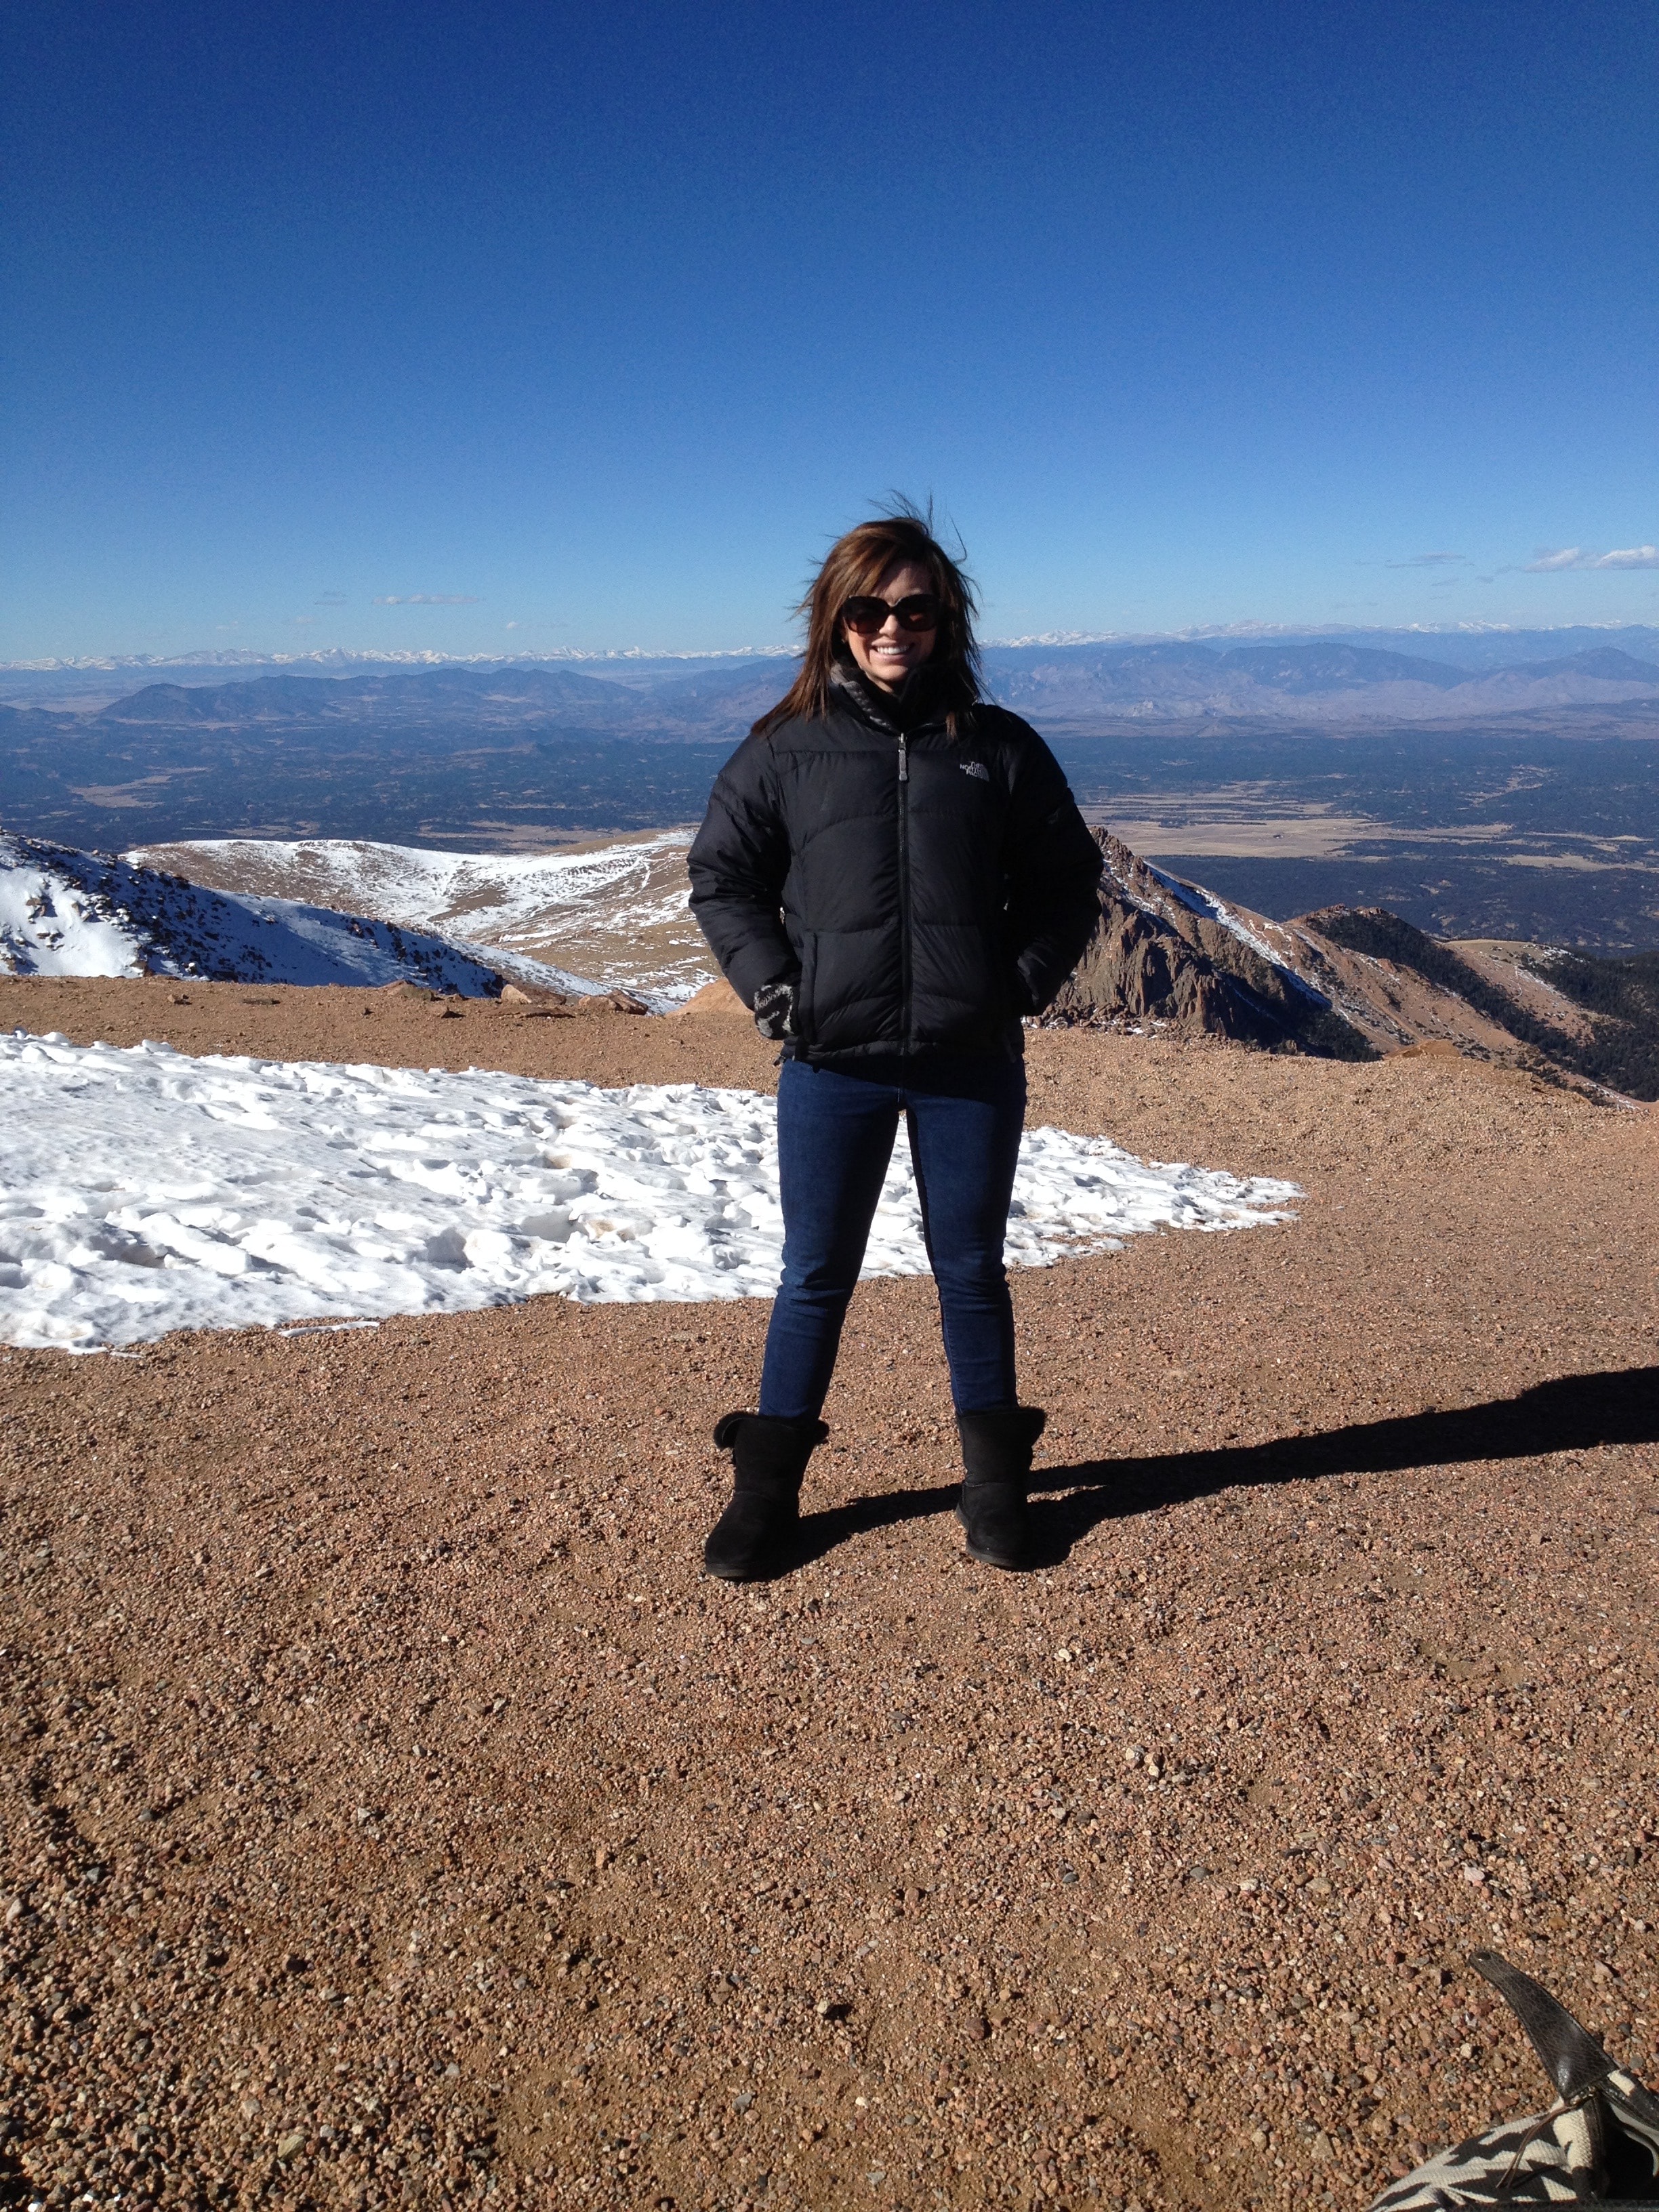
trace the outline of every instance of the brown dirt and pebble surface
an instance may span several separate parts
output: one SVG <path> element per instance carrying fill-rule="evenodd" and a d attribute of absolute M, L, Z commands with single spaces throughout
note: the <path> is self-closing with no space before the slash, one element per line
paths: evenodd
<path fill-rule="evenodd" d="M 1028 1397 L 1053 1409 L 1039 1463 L 1046 1567 L 1013 1577 L 967 1562 L 951 1514 L 955 1457 L 930 1284 L 884 1281 L 860 1292 L 810 1486 L 800 1561 L 764 1587 L 702 1580 L 697 1546 L 723 1492 L 712 1423 L 753 1394 L 764 1305 L 525 1306 L 343 1333 L 183 1334 L 121 1358 L 10 1352 L 3 1373 L 3 2081 L 0 2201 L 46 2204 L 771 2208 L 1355 2206 L 1427 2148 L 1547 2098 L 1534 2062 L 1467 1958 L 1492 1944 L 1547 1981 L 1650 2078 L 1659 2069 L 1659 1864 L 1655 1118 L 1431 1051 L 1349 1066 L 1199 1042 L 1074 1033 L 1031 1037 L 1032 1115 L 1158 1156 L 1293 1176 L 1307 1189 L 1294 1224 L 1223 1236 L 1169 1234 L 1016 1279 Z M 736 1021 L 440 1005 L 382 994 L 33 981 L 0 985 L 5 1024 L 113 1042 L 653 1081 L 769 1082 L 768 1053 Z"/>

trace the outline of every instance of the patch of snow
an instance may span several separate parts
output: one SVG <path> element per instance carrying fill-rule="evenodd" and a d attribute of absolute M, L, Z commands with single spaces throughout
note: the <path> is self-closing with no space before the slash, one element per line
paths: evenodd
<path fill-rule="evenodd" d="M 773 1100 L 742 1091 L 643 1085 L 620 1091 L 508 1076 L 186 1056 L 153 1042 L 127 1050 L 18 1034 L 0 1038 L 0 1095 L 9 1134 L 0 1176 L 0 1339 L 15 1345 L 87 1350 L 151 1340 L 175 1328 L 239 1327 L 475 1309 L 552 1291 L 581 1302 L 720 1299 L 774 1293 L 782 1251 Z M 1295 1185 L 1133 1158 L 1106 1141 L 1041 1128 L 1024 1139 L 1007 1243 L 1014 1265 L 1044 1266 L 1072 1252 L 1117 1249 L 1125 1237 L 1171 1227 L 1218 1231 L 1285 1220 Z M 905 1146 L 897 1146 L 871 1238 L 866 1274 L 911 1275 L 927 1271 L 920 1212 Z"/>
<path fill-rule="evenodd" d="M 1283 956 L 1243 923 L 1219 899 L 1200 886 L 1188 884 L 1149 861 L 1142 863 L 1176 900 L 1190 911 L 1211 919 L 1243 942 L 1261 958 L 1276 968 L 1284 966 Z"/>
<path fill-rule="evenodd" d="M 498 963 L 432 933 L 287 899 L 210 890 L 128 860 L 0 832 L 0 972 L 61 976 L 134 976 L 144 974 L 283 985 L 337 984 L 375 988 L 400 980 L 460 996 L 492 996 L 499 990 Z M 603 989 L 535 963 L 518 964 L 538 971 L 523 978 L 550 989 Z"/>
<path fill-rule="evenodd" d="M 90 889 L 76 872 L 57 864 L 54 848 L 29 848 L 18 840 L 0 835 L 0 969 L 9 973 L 95 977 L 131 976 L 144 972 L 145 939 L 130 916 Z"/>
<path fill-rule="evenodd" d="M 431 851 L 358 840 L 201 840 L 163 848 L 138 848 L 126 857 L 138 862 L 165 858 L 216 879 L 296 889 L 323 903 L 380 915 L 401 926 L 437 931 L 521 980 L 530 980 L 514 965 L 550 942 L 599 933 L 617 955 L 600 963 L 602 981 L 569 981 L 564 988 L 600 992 L 619 985 L 638 994 L 658 1012 L 678 1005 L 708 981 L 716 969 L 689 911 L 689 884 L 684 863 L 691 832 L 675 829 L 583 849 L 525 856 Z M 647 940 L 678 925 L 682 933 L 669 945 Z"/>

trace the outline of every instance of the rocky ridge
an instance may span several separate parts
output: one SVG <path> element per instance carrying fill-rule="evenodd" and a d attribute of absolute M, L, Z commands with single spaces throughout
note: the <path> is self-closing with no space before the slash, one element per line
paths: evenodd
<path fill-rule="evenodd" d="M 1575 1084 L 1606 1082 L 1608 1032 L 1620 1017 L 1593 1013 L 1551 980 L 1555 957 L 1546 948 L 1486 943 L 1443 944 L 1385 909 L 1334 907 L 1280 924 L 1145 861 L 1104 828 L 1094 831 L 1105 859 L 1099 923 L 1077 967 L 1044 1018 L 1048 1026 L 1133 1030 L 1146 1025 L 1329 1059 L 1360 1060 L 1404 1049 L 1442 1049 L 1545 1073 Z M 1640 1052 L 1614 1057 L 1613 1082 L 1627 1060 L 1638 1096 L 1648 1097 Z"/>

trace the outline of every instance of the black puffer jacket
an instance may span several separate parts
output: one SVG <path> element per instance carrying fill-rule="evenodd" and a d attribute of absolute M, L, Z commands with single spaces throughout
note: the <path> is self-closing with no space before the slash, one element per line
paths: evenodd
<path fill-rule="evenodd" d="M 773 981 L 797 984 L 798 1056 L 824 1064 L 941 1051 L 1018 1054 L 1020 1017 L 1042 1010 L 1072 969 L 1096 921 L 1102 859 L 1047 744 L 1018 716 L 983 703 L 959 712 L 957 736 L 949 735 L 943 699 L 923 667 L 896 702 L 848 674 L 823 720 L 796 720 L 744 742 L 721 772 L 690 858 L 693 909 L 726 975 L 747 1004 Z"/>

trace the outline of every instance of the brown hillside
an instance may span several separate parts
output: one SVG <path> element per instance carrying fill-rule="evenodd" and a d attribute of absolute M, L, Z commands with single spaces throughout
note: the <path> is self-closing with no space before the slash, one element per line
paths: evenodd
<path fill-rule="evenodd" d="M 1479 1060 L 1538 1070 L 1576 1085 L 1587 1080 L 1573 1048 L 1589 1040 L 1594 1026 L 1563 994 L 1520 963 L 1528 947 L 1441 945 L 1384 910 L 1335 908 L 1281 924 L 1150 866 L 1108 830 L 1094 830 L 1105 858 L 1099 923 L 1079 963 L 1044 1018 L 1049 1025 L 1216 1036 L 1276 1051 L 1350 1060 L 1443 1043 Z"/>

